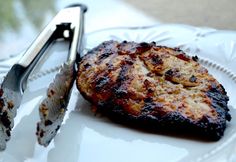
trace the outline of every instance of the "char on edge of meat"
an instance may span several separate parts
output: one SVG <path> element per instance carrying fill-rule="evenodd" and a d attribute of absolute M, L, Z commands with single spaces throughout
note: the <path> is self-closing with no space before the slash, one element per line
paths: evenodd
<path fill-rule="evenodd" d="M 190 57 L 178 48 L 171 48 L 163 46 L 157 46 L 154 42 L 148 43 L 143 42 L 139 43 L 124 41 L 120 43 L 116 41 L 106 41 L 89 51 L 81 60 L 78 67 L 77 83 L 76 84 L 78 89 L 84 98 L 91 102 L 94 110 L 106 115 L 115 121 L 131 125 L 138 125 L 138 127 L 150 128 L 155 130 L 159 130 L 191 132 L 190 134 L 198 134 L 208 139 L 217 140 L 223 136 L 227 121 L 230 121 L 231 117 L 227 104 L 229 99 L 223 86 L 203 67 L 198 62 L 198 56 Z"/>

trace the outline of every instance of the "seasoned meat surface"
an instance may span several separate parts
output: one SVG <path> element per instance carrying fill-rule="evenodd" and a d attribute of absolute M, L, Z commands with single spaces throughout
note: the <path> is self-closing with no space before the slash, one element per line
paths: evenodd
<path fill-rule="evenodd" d="M 107 115 L 112 118 L 123 123 L 134 124 L 158 130 L 164 130 L 189 132 L 193 132 L 212 140 L 217 140 L 222 137 L 226 126 L 226 121 L 231 119 L 227 105 L 228 100 L 229 100 L 223 87 L 213 76 L 208 73 L 207 69 L 201 66 L 197 61 L 197 56 L 191 57 L 186 55 L 183 51 L 162 46 L 158 46 L 154 43 L 137 43 L 124 41 L 120 43 L 116 41 L 106 41 L 88 52 L 82 59 L 78 67 L 77 82 L 77 86 L 80 92 L 86 99 L 92 103 L 93 110 Z"/>

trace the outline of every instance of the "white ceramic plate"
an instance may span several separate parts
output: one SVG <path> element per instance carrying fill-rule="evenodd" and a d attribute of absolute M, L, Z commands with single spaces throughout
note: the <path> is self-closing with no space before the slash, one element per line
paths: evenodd
<path fill-rule="evenodd" d="M 223 84 L 230 98 L 229 105 L 232 116 L 232 120 L 228 125 L 223 138 L 216 142 L 209 142 L 193 139 L 168 135 L 153 134 L 126 127 L 126 126 L 113 123 L 106 118 L 99 115 L 95 116 L 90 110 L 90 104 L 83 99 L 74 86 L 65 120 L 57 136 L 47 148 L 38 145 L 35 137 L 36 123 L 39 119 L 38 114 L 38 105 L 46 93 L 46 89 L 58 69 L 58 65 L 64 61 L 66 57 L 67 44 L 60 42 L 51 50 L 50 55 L 42 60 L 41 66 L 36 69 L 31 77 L 21 106 L 15 119 L 15 126 L 12 133 L 12 137 L 5 151 L 0 153 L 0 161 L 7 162 L 108 162 L 191 162 L 204 161 L 225 162 L 236 162 L 236 93 L 235 89 L 236 85 L 236 32 L 228 31 L 219 31 L 214 29 L 204 28 L 197 28 L 189 26 L 179 25 L 160 25 L 149 27 L 107 29 L 88 34 L 86 38 L 87 42 L 86 48 L 89 49 L 94 47 L 103 41 L 112 39 L 119 40 L 131 40 L 139 42 L 146 41 L 154 41 L 161 45 L 173 47 L 179 47 L 191 55 L 198 55 L 200 58 L 200 63 L 208 68 L 211 73 Z M 0 61 L 0 69 L 2 77 L 9 68 L 9 65 L 19 58 L 11 58 L 13 59 Z"/>

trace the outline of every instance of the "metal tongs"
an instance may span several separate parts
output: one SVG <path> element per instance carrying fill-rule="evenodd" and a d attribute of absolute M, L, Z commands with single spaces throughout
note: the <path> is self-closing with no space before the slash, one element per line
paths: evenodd
<path fill-rule="evenodd" d="M 20 106 L 23 94 L 26 88 L 27 80 L 30 74 L 37 64 L 40 59 L 44 54 L 45 51 L 54 40 L 61 39 L 65 39 L 70 41 L 70 46 L 69 55 L 66 63 L 61 67 L 60 71 L 48 88 L 47 97 L 41 104 L 39 109 L 41 121 L 38 123 L 37 130 L 38 139 L 39 143 L 46 146 L 55 135 L 63 119 L 70 96 L 71 89 L 75 78 L 75 63 L 80 56 L 76 54 L 82 52 L 82 39 L 84 23 L 84 14 L 87 8 L 81 4 L 76 4 L 61 10 L 45 28 L 28 49 L 19 61 L 15 64 L 12 67 L 2 82 L 0 92 L 0 150 L 4 150 L 6 147 L 6 143 L 10 138 L 12 129 L 14 125 L 14 117 L 16 116 L 17 108 Z"/>

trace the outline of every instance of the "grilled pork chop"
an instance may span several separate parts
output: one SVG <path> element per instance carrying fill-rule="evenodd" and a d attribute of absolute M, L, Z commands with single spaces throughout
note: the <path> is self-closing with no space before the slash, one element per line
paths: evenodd
<path fill-rule="evenodd" d="M 82 59 L 78 67 L 77 86 L 84 98 L 91 102 L 95 111 L 103 113 L 116 120 L 121 122 L 130 123 L 158 130 L 165 130 L 190 132 L 198 134 L 212 140 L 218 140 L 223 136 L 226 125 L 226 121 L 231 119 L 227 105 L 229 99 L 223 86 L 203 67 L 197 61 L 197 56 L 193 57 L 187 56 L 183 51 L 162 46 L 158 46 L 154 43 L 139 43 L 123 41 L 122 43 L 114 41 L 108 41 L 101 44 L 88 52 Z"/>

